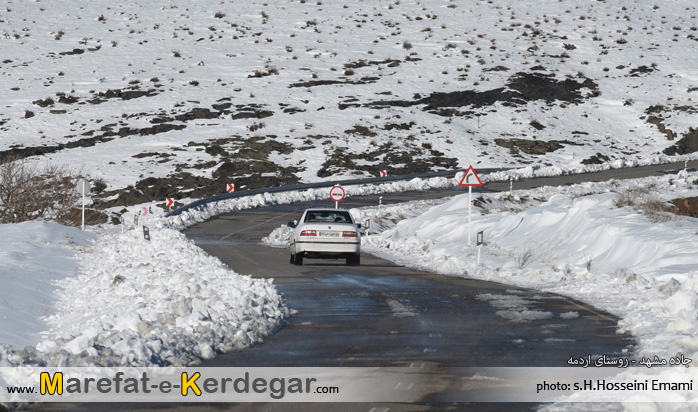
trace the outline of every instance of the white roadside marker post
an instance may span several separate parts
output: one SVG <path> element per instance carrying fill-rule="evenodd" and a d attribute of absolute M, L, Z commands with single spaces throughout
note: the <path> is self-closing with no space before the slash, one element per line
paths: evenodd
<path fill-rule="evenodd" d="M 85 226 L 85 202 L 86 204 L 85 196 L 85 192 L 84 187 L 83 185 L 82 200 L 82 223 L 81 228 L 84 232 Z"/>
<path fill-rule="evenodd" d="M 478 248 L 477 259 L 477 264 L 479 267 L 480 263 L 481 248 L 484 241 L 484 232 L 480 230 L 477 234 L 477 244 Z"/>
<path fill-rule="evenodd" d="M 85 211 L 86 197 L 86 193 L 90 191 L 91 187 L 88 181 L 81 179 L 77 184 L 77 190 L 82 196 L 82 230 L 85 231 Z"/>

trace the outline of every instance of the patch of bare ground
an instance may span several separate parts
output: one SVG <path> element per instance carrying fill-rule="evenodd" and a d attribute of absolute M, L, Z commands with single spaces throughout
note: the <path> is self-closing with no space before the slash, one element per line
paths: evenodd
<path fill-rule="evenodd" d="M 296 173 L 300 171 L 300 167 L 284 167 L 269 159 L 273 153 L 285 155 L 292 153 L 293 147 L 288 143 L 277 141 L 275 135 L 257 136 L 245 139 L 239 136 L 218 139 L 205 143 L 190 142 L 190 146 L 200 146 L 209 154 L 215 157 L 214 161 L 194 165 L 186 164 L 178 165 L 175 171 L 166 177 L 159 178 L 153 177 L 145 178 L 126 188 L 104 193 L 103 197 L 112 199 L 107 202 L 107 207 L 124 206 L 154 201 L 164 201 L 168 197 L 176 199 L 189 198 L 201 198 L 223 193 L 227 183 L 235 183 L 236 187 L 247 189 L 297 184 L 299 180 Z M 185 169 L 207 169 L 217 166 L 210 176 L 198 176 Z M 142 153 L 140 157 L 149 157 L 153 153 Z"/>

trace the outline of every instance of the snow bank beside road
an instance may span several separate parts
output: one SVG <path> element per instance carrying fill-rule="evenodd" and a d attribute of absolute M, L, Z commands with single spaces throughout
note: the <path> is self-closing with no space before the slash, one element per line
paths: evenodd
<path fill-rule="evenodd" d="M 153 222 L 159 227 L 168 227 L 181 230 L 209 219 L 217 215 L 246 209 L 273 205 L 322 200 L 328 200 L 328 205 L 335 205 L 329 199 L 330 182 L 326 188 L 252 195 L 211 202 L 184 211 L 178 215 L 164 218 L 164 210 L 150 204 L 139 205 L 135 210 L 140 212 L 140 206 L 149 206 L 157 211 L 158 218 Z M 665 163 L 671 161 L 690 161 L 696 156 L 678 156 L 671 158 L 661 156 L 641 161 L 635 160 L 619 160 L 599 165 L 591 165 L 568 167 L 561 166 L 539 167 L 531 166 L 478 175 L 483 182 L 492 182 L 558 176 L 599 172 L 607 170 L 627 168 Z M 428 190 L 458 186 L 465 170 L 455 173 L 453 177 L 415 178 L 407 180 L 365 185 L 352 185 L 344 187 L 348 197 L 412 191 Z M 133 220 L 133 212 L 122 215 L 126 222 Z M 199 199 L 182 199 L 183 202 L 189 201 L 193 202 Z"/>
<path fill-rule="evenodd" d="M 662 358 L 682 354 L 698 360 L 698 318 L 694 315 L 698 302 L 698 268 L 697 219 L 641 212 L 635 207 L 618 207 L 616 200 L 633 192 L 639 205 L 646 202 L 665 202 L 673 198 L 698 195 L 697 174 L 682 172 L 677 176 L 669 176 L 539 189 L 514 193 L 528 200 L 501 194 L 486 195 L 480 200 L 485 209 L 473 208 L 472 247 L 467 247 L 468 196 L 460 195 L 419 215 L 401 222 L 381 234 L 362 238 L 364 250 L 406 265 L 454 276 L 464 276 L 502 282 L 570 296 L 619 316 L 621 327 L 630 331 L 639 339 L 638 356 L 658 356 Z M 486 234 L 480 267 L 476 263 L 475 233 L 482 230 Z M 375 209 L 361 210 L 363 219 L 377 217 Z"/>
<path fill-rule="evenodd" d="M 59 301 L 59 313 L 49 318 L 55 340 L 43 342 L 36 348 L 49 353 L 65 349 L 74 355 L 108 358 L 106 363 L 123 366 L 148 365 L 186 365 L 200 358 L 213 358 L 215 351 L 230 351 L 247 347 L 275 330 L 288 313 L 271 280 L 255 279 L 235 274 L 216 258 L 209 256 L 179 232 L 166 229 L 153 229 L 150 242 L 138 231 L 104 236 L 96 246 L 95 252 L 83 256 L 80 276 L 66 280 Z"/>
<path fill-rule="evenodd" d="M 247 209 L 278 204 L 287 204 L 299 202 L 306 202 L 320 200 L 327 200 L 328 204 L 334 207 L 334 202 L 329 199 L 329 193 L 331 186 L 325 188 L 275 193 L 267 193 L 241 197 L 212 202 L 184 211 L 178 215 L 154 220 L 153 224 L 159 227 L 167 227 L 179 230 L 183 230 L 193 225 L 207 220 L 217 215 Z M 426 179 L 415 178 L 408 181 L 398 181 L 373 185 L 360 185 L 344 187 L 347 197 L 356 196 L 364 196 L 376 194 L 401 192 L 415 190 L 426 190 L 456 186 L 459 181 L 454 177 L 437 177 Z M 133 215 L 125 215 L 127 222 L 131 219 Z"/>
<path fill-rule="evenodd" d="M 81 253 L 78 275 L 57 280 L 55 313 L 43 319 L 51 327 L 44 340 L 34 347 L 17 350 L 5 348 L 0 357 L 0 365 L 7 366 L 36 363 L 58 366 L 106 365 L 110 366 L 187 365 L 213 357 L 216 351 L 239 350 L 259 341 L 277 329 L 288 315 L 288 311 L 271 281 L 235 274 L 216 258 L 209 256 L 179 232 L 167 229 L 151 229 L 151 241 L 145 240 L 140 230 L 102 235 L 92 248 Z M 55 253 L 26 268 L 31 272 L 37 272 L 39 266 L 53 264 Z M 53 291 L 45 287 L 41 292 L 47 296 Z M 41 236 L 33 244 L 45 242 Z"/>
<path fill-rule="evenodd" d="M 632 359 L 668 359 L 682 356 L 692 360 L 691 367 L 698 363 L 698 319 L 695 312 L 698 302 L 698 244 L 695 240 L 698 233 L 698 220 L 656 211 L 656 206 L 674 198 L 698 196 L 698 174 L 681 171 L 679 175 L 518 191 L 511 197 L 502 193 L 477 197 L 485 209 L 474 208 L 472 235 L 483 229 L 486 243 L 482 247 L 481 266 L 476 264 L 477 247 L 467 247 L 468 195 L 457 196 L 426 211 L 405 207 L 401 210 L 358 209 L 364 219 L 382 222 L 388 229 L 382 233 L 362 238 L 364 250 L 401 264 L 448 275 L 490 280 L 570 296 L 620 317 L 619 328 L 631 332 L 639 342 Z M 698 400 L 693 390 L 671 391 L 670 404 L 665 392 L 645 392 L 631 401 L 644 403 L 599 404 L 598 410 L 684 410 L 687 403 Z M 522 322 L 549 315 L 522 307 L 496 313 L 513 322 Z M 626 369 L 616 377 L 629 382 L 650 380 L 650 370 L 644 367 Z M 675 367 L 660 369 L 668 381 L 689 381 L 693 368 Z M 542 410 L 563 411 L 587 410 L 590 406 L 584 403 L 554 404 L 545 406 Z M 391 225 L 391 216 L 413 216 Z M 560 401 L 579 402 L 578 393 Z M 595 353 L 580 353 L 572 356 L 601 356 Z M 574 311 L 560 316 L 579 316 Z M 490 303 L 497 307 L 498 295 Z"/>

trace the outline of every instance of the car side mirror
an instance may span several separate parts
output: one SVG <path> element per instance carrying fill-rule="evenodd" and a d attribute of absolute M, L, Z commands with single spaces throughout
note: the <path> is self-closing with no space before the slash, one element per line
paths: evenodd
<path fill-rule="evenodd" d="M 295 220 L 293 222 L 289 222 L 288 221 L 287 226 L 291 228 L 296 228 L 297 224 L 297 221 Z"/>
<path fill-rule="evenodd" d="M 356 226 L 356 227 L 360 229 L 361 227 L 362 229 L 362 227 L 361 223 L 357 223 Z"/>

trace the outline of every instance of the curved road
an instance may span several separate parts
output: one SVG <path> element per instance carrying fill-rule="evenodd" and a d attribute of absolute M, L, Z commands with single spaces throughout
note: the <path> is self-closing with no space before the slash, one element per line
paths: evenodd
<path fill-rule="evenodd" d="M 617 319 L 586 305 L 561 296 L 546 294 L 489 282 L 449 277 L 411 270 L 365 254 L 360 267 L 345 266 L 339 261 L 308 260 L 302 268 L 288 264 L 288 250 L 266 247 L 259 241 L 277 227 L 298 217 L 305 207 L 328 206 L 331 202 L 311 202 L 242 211 L 220 216 L 190 228 L 185 233 L 207 252 L 218 257 L 238 273 L 274 278 L 278 289 L 284 293 L 290 307 L 298 311 L 281 330 L 261 344 L 241 352 L 222 355 L 201 366 L 407 366 L 424 363 L 448 375 L 448 369 L 463 366 L 564 366 L 569 357 L 590 354 L 620 355 L 634 344 L 631 336 L 616 334 Z M 530 179 L 514 182 L 515 189 L 575 184 L 582 182 L 632 178 L 673 173 L 685 167 L 683 162 L 677 163 L 565 176 Z M 497 316 L 498 309 L 477 296 L 488 295 L 522 296 L 531 302 L 529 309 L 553 312 L 553 319 L 514 323 Z M 426 192 L 407 192 L 382 195 L 384 204 L 418 199 L 437 198 L 463 193 L 461 188 Z M 430 396 L 425 402 L 447 402 L 453 399 L 467 399 L 467 394 L 458 394 L 457 384 L 445 383 L 438 394 Z M 341 205 L 346 208 L 376 205 L 378 195 L 348 198 Z M 509 190 L 509 182 L 488 183 L 485 191 Z M 561 319 L 559 314 L 572 311 L 579 312 L 579 318 Z M 687 166 L 696 167 L 698 162 L 692 161 Z M 371 410 L 363 405 L 356 410 Z M 476 404 L 475 409 L 482 409 L 483 404 Z"/>
<path fill-rule="evenodd" d="M 457 278 L 415 271 L 364 253 L 360 267 L 346 266 L 343 261 L 323 260 L 306 260 L 303 266 L 290 265 L 288 248 L 273 248 L 260 244 L 260 239 L 285 222 L 299 216 L 302 209 L 322 202 L 269 207 L 222 215 L 186 230 L 187 236 L 210 254 L 217 256 L 238 273 L 267 278 L 271 277 L 288 302 L 289 307 L 298 311 L 285 326 L 263 344 L 241 352 L 222 355 L 201 366 L 404 366 L 416 362 L 432 362 L 445 366 L 564 366 L 571 355 L 617 353 L 631 343 L 630 336 L 615 334 L 616 319 L 578 302 L 562 297 L 485 281 Z M 529 309 L 553 312 L 554 319 L 516 323 L 495 315 L 500 310 L 478 296 L 487 294 L 523 297 L 530 301 Z M 355 207 L 367 201 L 374 204 L 377 198 L 347 199 L 342 206 Z M 562 320 L 558 314 L 572 311 L 580 312 L 580 318 Z"/>
<path fill-rule="evenodd" d="M 137 410 L 156 407 L 177 410 L 208 410 L 213 406 L 219 410 L 342 410 L 346 411 L 395 410 L 453 410 L 455 401 L 459 410 L 531 410 L 531 404 L 469 404 L 456 368 L 467 366 L 541 366 L 564 367 L 568 358 L 596 354 L 620 356 L 623 350 L 632 350 L 632 336 L 616 333 L 617 318 L 565 297 L 490 282 L 450 277 L 412 270 L 366 254 L 360 267 L 345 266 L 342 261 L 310 260 L 300 267 L 288 263 L 288 250 L 261 245 L 260 239 L 277 227 L 298 217 L 304 208 L 317 205 L 328 206 L 330 202 L 311 202 L 247 210 L 219 216 L 191 228 L 184 233 L 207 252 L 218 257 L 237 273 L 273 279 L 292 309 L 298 310 L 283 328 L 260 344 L 240 352 L 220 355 L 200 366 L 265 367 L 312 366 L 398 366 L 427 368 L 434 373 L 434 391 L 416 404 L 251 404 L 115 405 L 95 404 L 73 405 L 82 410 Z M 514 183 L 515 189 L 673 173 L 683 168 L 683 163 L 618 170 L 588 174 L 523 180 Z M 552 312 L 553 318 L 516 323 L 498 316 L 486 297 L 492 295 L 526 298 L 528 309 Z M 427 192 L 407 192 L 382 195 L 384 204 L 418 199 L 437 198 L 463 193 L 461 188 Z M 347 208 L 378 204 L 376 196 L 348 198 L 341 204 Z M 487 184 L 486 190 L 509 190 L 509 182 Z M 63 409 L 69 405 L 36 404 L 34 410 Z M 579 312 L 578 318 L 564 319 L 558 315 L 572 311 Z M 688 166 L 695 167 L 698 162 L 690 162 Z"/>

